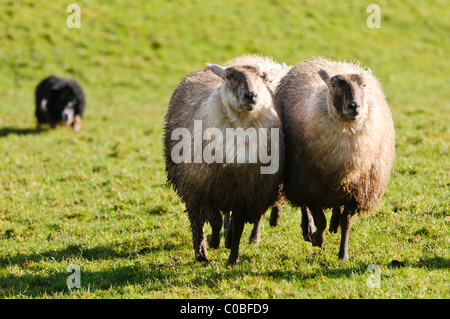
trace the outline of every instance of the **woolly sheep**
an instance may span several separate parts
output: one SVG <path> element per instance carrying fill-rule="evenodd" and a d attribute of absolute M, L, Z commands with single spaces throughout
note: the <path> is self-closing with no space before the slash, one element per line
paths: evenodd
<path fill-rule="evenodd" d="M 284 163 L 284 146 L 279 111 L 274 101 L 272 92 L 267 86 L 267 72 L 262 72 L 258 65 L 236 65 L 225 67 L 209 63 L 207 68 L 193 72 L 184 79 L 173 92 L 165 119 L 164 149 L 168 181 L 172 184 L 186 206 L 191 226 L 195 258 L 200 261 L 207 261 L 207 250 L 203 233 L 203 225 L 207 220 L 210 224 L 213 232 L 207 237 L 208 247 L 217 248 L 220 242 L 220 231 L 222 227 L 221 211 L 230 217 L 230 226 L 225 232 L 225 246 L 231 249 L 227 264 L 238 263 L 239 244 L 245 221 L 256 224 L 251 236 L 258 237 L 260 221 L 265 211 L 277 200 L 279 187 L 282 182 Z M 266 134 L 267 139 L 258 140 L 258 148 L 279 161 L 270 173 L 262 175 L 262 169 L 267 168 L 260 158 L 255 162 L 248 161 L 252 154 L 250 143 L 255 142 L 250 135 L 244 143 L 238 144 L 234 154 L 235 138 L 227 138 L 223 144 L 223 153 L 219 146 L 211 154 L 217 161 L 208 163 L 202 158 L 201 147 L 205 151 L 214 140 L 206 132 L 226 133 L 229 128 L 241 128 L 242 130 L 266 128 L 272 132 Z M 186 144 L 194 145 L 194 152 L 190 153 L 187 148 L 179 152 L 176 134 L 180 129 L 190 137 Z M 182 154 L 184 161 L 174 160 L 174 155 Z M 224 160 L 232 149 L 233 161 Z M 245 153 L 245 162 L 235 160 Z M 202 142 L 196 149 L 195 143 Z"/>
<path fill-rule="evenodd" d="M 289 66 L 284 63 L 279 64 L 270 57 L 266 56 L 252 55 L 250 54 L 237 57 L 227 62 L 224 66 L 243 65 L 256 65 L 260 67 L 262 72 L 266 72 L 266 84 L 275 95 L 282 78 L 291 70 L 292 66 Z M 278 223 L 281 217 L 284 200 L 282 185 L 280 184 L 279 197 L 275 204 L 272 207 L 269 221 L 271 226 L 277 226 Z M 258 242 L 260 238 L 260 231 L 262 219 L 253 228 L 250 238 L 250 242 Z M 227 229 L 229 216 L 225 213 L 225 229 Z"/>
<path fill-rule="evenodd" d="M 364 70 L 358 64 L 339 62 L 321 58 L 317 58 L 297 65 L 283 78 L 276 96 L 282 105 L 286 150 L 284 189 L 287 199 L 295 206 L 302 207 L 302 227 L 304 239 L 316 246 L 323 246 L 326 221 L 323 209 L 332 207 L 332 215 L 329 228 L 330 232 L 337 232 L 341 227 L 341 238 L 339 254 L 340 259 L 348 260 L 348 239 L 352 218 L 357 213 L 371 210 L 379 201 L 386 187 L 394 157 L 395 135 L 391 113 L 379 82 L 369 69 Z"/>

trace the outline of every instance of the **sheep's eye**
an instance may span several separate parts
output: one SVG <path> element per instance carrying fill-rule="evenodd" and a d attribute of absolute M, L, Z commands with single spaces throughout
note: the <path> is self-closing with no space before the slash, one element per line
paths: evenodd
<path fill-rule="evenodd" d="M 227 74 L 226 77 L 226 79 L 231 80 L 229 79 L 233 79 L 233 75 L 231 74 Z"/>

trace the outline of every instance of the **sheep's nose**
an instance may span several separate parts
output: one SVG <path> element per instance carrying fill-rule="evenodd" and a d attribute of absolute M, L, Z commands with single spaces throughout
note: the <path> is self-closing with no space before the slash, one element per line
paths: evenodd
<path fill-rule="evenodd" d="M 355 111 L 355 110 L 360 106 L 355 103 L 355 102 L 351 102 L 350 104 L 349 102 L 349 108 Z"/>
<path fill-rule="evenodd" d="M 255 98 L 257 97 L 257 94 L 250 92 L 248 92 L 244 94 L 244 98 L 249 101 L 251 102 L 255 102 Z"/>

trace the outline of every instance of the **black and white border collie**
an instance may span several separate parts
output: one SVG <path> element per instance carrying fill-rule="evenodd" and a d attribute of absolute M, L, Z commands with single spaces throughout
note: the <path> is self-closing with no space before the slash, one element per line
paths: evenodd
<path fill-rule="evenodd" d="M 85 107 L 85 96 L 80 86 L 75 80 L 53 76 L 49 76 L 40 82 L 36 88 L 35 95 L 36 108 L 35 115 L 37 119 L 37 127 L 40 128 L 45 124 L 49 124 L 51 128 L 55 128 L 57 124 L 65 126 L 71 125 L 76 133 L 81 129 L 82 123 L 82 118 Z"/>

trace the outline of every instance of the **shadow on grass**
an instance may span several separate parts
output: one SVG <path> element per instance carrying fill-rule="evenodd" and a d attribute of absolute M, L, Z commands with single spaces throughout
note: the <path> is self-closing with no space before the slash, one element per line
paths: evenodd
<path fill-rule="evenodd" d="M 57 262 L 62 262 L 65 260 L 69 260 L 73 258 L 84 258 L 92 260 L 101 259 L 109 259 L 129 257 L 130 254 L 118 253 L 114 247 L 105 247 L 101 246 L 92 248 L 85 249 L 82 245 L 70 245 L 66 248 L 58 250 L 51 250 L 40 253 L 30 254 L 17 254 L 13 256 L 3 257 L 0 258 L 0 267 L 15 265 L 25 265 L 31 262 L 37 263 L 46 260 L 51 259 Z"/>
<path fill-rule="evenodd" d="M 185 243 L 175 243 L 167 242 L 161 245 L 142 244 L 142 243 L 129 241 L 131 242 L 116 243 L 106 246 L 99 246 L 91 248 L 86 248 L 82 245 L 78 244 L 70 245 L 65 248 L 57 250 L 50 250 L 39 253 L 29 254 L 24 254 L 20 253 L 12 256 L 0 257 L 0 267 L 3 267 L 15 265 L 26 265 L 32 262 L 37 263 L 51 259 L 56 262 L 68 262 L 72 259 L 77 258 L 88 260 L 106 260 L 124 258 L 131 259 L 141 255 L 162 251 L 168 251 L 180 249 Z"/>
<path fill-rule="evenodd" d="M 229 267 L 226 271 L 210 272 L 207 275 L 201 270 L 196 277 L 189 279 L 181 275 L 184 272 L 196 271 L 194 269 L 208 266 L 193 260 L 185 262 L 176 252 L 184 248 L 185 243 L 166 243 L 162 245 L 153 245 L 136 241 L 89 248 L 85 248 L 81 245 L 72 245 L 59 250 L 49 250 L 41 253 L 29 254 L 17 254 L 13 256 L 0 258 L 0 268 L 4 269 L 16 265 L 24 267 L 15 273 L 3 271 L 4 275 L 0 275 L 0 298 L 21 296 L 26 297 L 38 298 L 44 295 L 70 295 L 70 291 L 67 286 L 67 280 L 71 273 L 66 272 L 66 267 L 70 264 L 77 262 L 72 260 L 78 258 L 91 262 L 89 267 L 94 266 L 94 270 L 81 268 L 81 292 L 113 289 L 112 293 L 120 293 L 122 287 L 133 285 L 145 285 L 148 290 L 162 290 L 171 287 L 206 287 L 215 288 L 218 282 L 237 280 L 243 276 L 268 278 L 275 281 L 305 281 L 323 277 L 334 279 L 351 277 L 356 274 L 366 274 L 367 264 L 362 263 L 355 266 L 332 269 L 328 268 L 307 272 L 280 269 L 269 271 L 263 271 L 243 270 L 238 267 Z M 437 256 L 430 258 L 423 258 L 415 262 L 404 261 L 400 267 L 424 268 L 428 270 L 450 268 L 450 259 Z M 173 251 L 174 253 L 170 260 L 163 263 L 139 258 L 148 254 Z M 49 269 L 44 265 L 38 265 L 40 261 L 48 262 L 50 259 L 60 264 L 54 269 Z M 113 260 L 114 262 L 95 269 L 95 260 Z M 132 261 L 132 265 L 119 265 L 123 263 Z M 388 263 L 387 268 L 394 267 Z M 241 262 L 246 259 L 244 255 Z"/>
<path fill-rule="evenodd" d="M 0 128 L 0 137 L 7 137 L 7 136 L 12 134 L 17 135 L 32 135 L 39 134 L 43 132 L 48 130 L 49 129 L 31 128 L 23 128 L 7 127 L 3 127 L 5 128 Z"/>
<path fill-rule="evenodd" d="M 450 259 L 437 256 L 432 257 L 428 257 L 422 258 L 418 261 L 410 261 L 406 260 L 402 261 L 393 260 L 388 266 L 390 268 L 413 267 L 414 268 L 424 268 L 428 270 L 446 269 L 450 269 Z"/>
<path fill-rule="evenodd" d="M 180 249 L 185 244 L 167 243 L 162 245 L 146 246 L 136 242 L 114 243 L 108 246 L 101 246 L 90 248 L 85 248 L 81 245 L 71 245 L 62 249 L 45 251 L 41 253 L 27 254 L 19 254 L 0 258 L 0 269 L 18 265 L 22 267 L 20 274 L 8 273 L 0 276 L 0 298 L 18 296 L 39 298 L 46 294 L 50 295 L 61 294 L 69 294 L 70 291 L 67 286 L 67 279 L 72 274 L 65 269 L 71 264 L 77 264 L 76 259 L 80 258 L 81 276 L 81 288 L 91 290 L 115 288 L 132 284 L 147 284 L 154 279 L 165 281 L 173 277 L 173 266 L 160 263 L 143 262 L 137 258 L 147 254 Z M 86 260 L 94 262 L 98 260 L 135 260 L 134 265 L 114 267 L 114 264 L 109 268 L 96 271 L 83 269 L 82 263 Z M 41 262 L 48 262 L 53 261 L 57 263 L 56 269 L 49 269 L 37 263 Z"/>
<path fill-rule="evenodd" d="M 72 273 L 64 271 L 54 271 L 44 274 L 25 272 L 19 275 L 15 274 L 9 274 L 5 276 L 0 276 L 0 298 L 19 296 L 37 298 L 41 297 L 45 294 L 52 296 L 58 294 L 64 295 L 72 293 L 68 287 L 67 282 Z M 116 288 L 128 285 L 139 284 L 145 284 L 150 282 L 152 272 L 147 271 L 141 267 L 132 265 L 133 266 L 121 266 L 113 269 L 99 270 L 100 271 L 85 270 L 81 266 L 80 279 L 80 288 L 91 291 L 100 290 L 107 290 L 112 287 Z"/>

